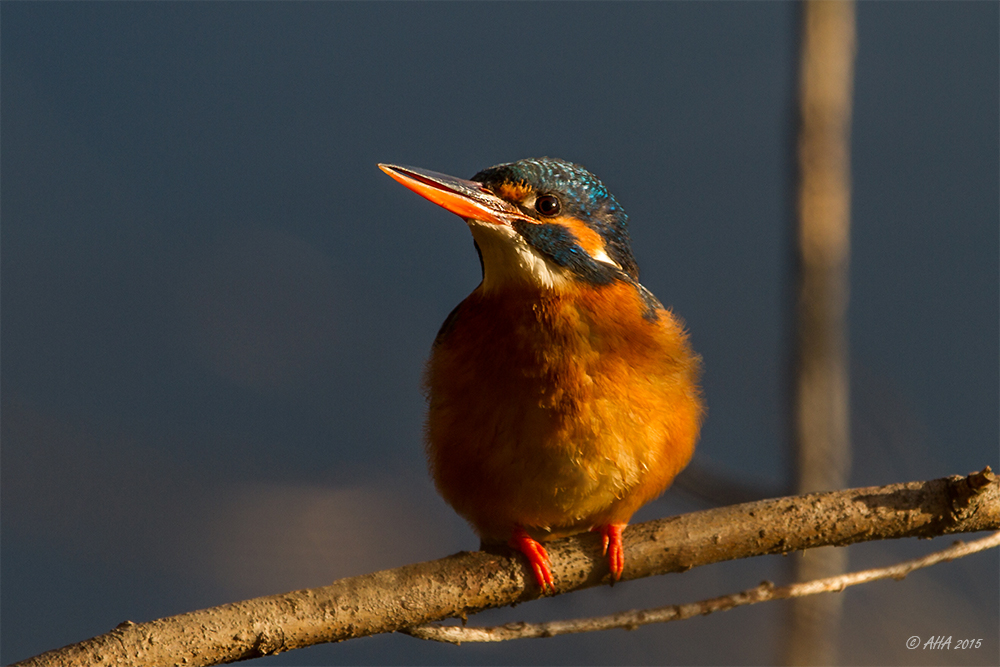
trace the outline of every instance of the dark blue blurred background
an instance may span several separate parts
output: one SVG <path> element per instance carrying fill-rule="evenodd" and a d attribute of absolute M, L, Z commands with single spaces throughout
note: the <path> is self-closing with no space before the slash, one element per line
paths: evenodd
<path fill-rule="evenodd" d="M 685 318 L 704 361 L 709 414 L 698 456 L 699 464 L 779 492 L 787 477 L 786 407 L 790 185 L 798 8 L 792 3 L 488 4 L 308 3 L 2 3 L 2 657 L 4 663 L 105 632 L 123 620 L 141 621 L 250 597 L 299 588 L 477 547 L 475 536 L 436 495 L 423 469 L 420 376 L 427 350 L 442 319 L 479 281 L 479 267 L 463 222 L 410 193 L 377 171 L 376 162 L 411 164 L 466 177 L 494 163 L 547 154 L 580 162 L 600 176 L 629 212 L 644 284 Z M 861 3 L 855 96 L 851 332 L 855 486 L 939 477 L 998 465 L 998 5 L 994 3 Z M 772 603 L 665 626 L 511 644 L 453 647 L 389 635 L 314 648 L 259 661 L 263 664 L 762 664 L 779 660 L 785 607 Z M 840 656 L 849 664 L 997 664 L 998 558 L 995 551 L 847 592 Z M 787 561 L 777 557 L 722 565 L 482 614 L 474 623 L 569 617 L 689 601 L 788 578 Z M 948 539 L 852 546 L 851 567 L 879 566 L 951 543 Z M 908 636 L 983 637 L 983 648 L 969 651 L 906 651 Z M 674 490 L 638 515 L 640 520 L 704 507 Z"/>

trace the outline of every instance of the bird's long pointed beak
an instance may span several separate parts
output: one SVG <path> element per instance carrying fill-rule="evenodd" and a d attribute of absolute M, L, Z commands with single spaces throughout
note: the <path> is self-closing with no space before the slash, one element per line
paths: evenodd
<path fill-rule="evenodd" d="M 508 225 L 514 218 L 525 217 L 517 208 L 492 193 L 477 182 L 458 178 L 423 169 L 387 164 L 378 164 L 379 168 L 398 182 L 425 198 L 467 220 L 473 219 L 500 225 Z"/>

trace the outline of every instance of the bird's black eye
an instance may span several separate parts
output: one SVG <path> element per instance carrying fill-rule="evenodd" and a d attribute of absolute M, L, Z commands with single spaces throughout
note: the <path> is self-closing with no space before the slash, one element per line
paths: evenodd
<path fill-rule="evenodd" d="M 545 216 L 555 216 L 561 211 L 561 203 L 557 197 L 553 195 L 540 195 L 535 201 L 534 207 L 537 212 Z"/>

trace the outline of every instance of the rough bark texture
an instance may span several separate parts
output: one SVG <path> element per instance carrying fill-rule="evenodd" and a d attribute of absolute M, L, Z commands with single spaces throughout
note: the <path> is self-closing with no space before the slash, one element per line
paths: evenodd
<path fill-rule="evenodd" d="M 872 569 L 778 587 L 766 580 L 752 589 L 728 595 L 685 604 L 621 612 L 605 616 L 535 623 L 518 622 L 492 627 L 476 627 L 461 625 L 430 624 L 403 629 L 399 631 L 421 639 L 459 644 L 470 642 L 496 642 L 527 638 L 541 638 L 567 634 L 600 631 L 616 628 L 634 629 L 644 625 L 682 620 L 776 599 L 797 599 L 822 593 L 839 592 L 848 587 L 888 578 L 900 580 L 912 571 L 988 549 L 1000 546 L 1000 532 L 993 532 L 986 537 L 970 542 L 957 541 L 946 549 L 886 567 Z"/>
<path fill-rule="evenodd" d="M 524 560 L 512 553 L 462 552 L 442 559 L 340 580 L 329 586 L 258 598 L 139 624 L 128 622 L 103 635 L 31 658 L 17 665 L 212 665 L 268 655 L 316 644 L 375 634 L 533 599 L 540 595 Z M 622 580 L 635 579 L 733 559 L 873 540 L 995 530 L 1000 528 L 1000 483 L 988 469 L 968 476 L 767 500 L 698 512 L 636 525 L 625 531 L 626 565 Z M 608 578 L 597 535 L 589 534 L 548 543 L 557 594 L 602 584 Z"/>

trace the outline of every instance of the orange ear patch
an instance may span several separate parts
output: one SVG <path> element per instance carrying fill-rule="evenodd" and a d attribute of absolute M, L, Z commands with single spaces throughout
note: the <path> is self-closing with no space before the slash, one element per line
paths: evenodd
<path fill-rule="evenodd" d="M 560 225 L 568 229 L 576 238 L 578 245 L 592 257 L 605 250 L 605 245 L 603 237 L 598 233 L 578 219 L 567 216 L 562 216 L 557 218 L 551 219 L 550 223 Z"/>

